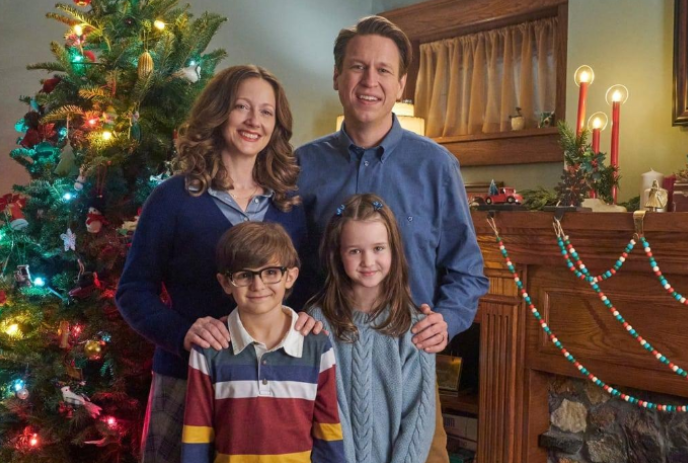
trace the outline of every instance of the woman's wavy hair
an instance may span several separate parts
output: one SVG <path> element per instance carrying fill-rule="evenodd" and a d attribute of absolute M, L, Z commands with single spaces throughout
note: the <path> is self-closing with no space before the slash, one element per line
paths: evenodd
<path fill-rule="evenodd" d="M 273 201 L 277 207 L 284 211 L 288 211 L 295 205 L 300 203 L 300 198 L 294 194 L 299 169 L 289 141 L 292 135 L 292 116 L 289 104 L 282 86 L 275 76 L 264 68 L 253 65 L 242 65 L 231 67 L 220 72 L 213 78 L 198 97 L 185 124 L 181 128 L 177 146 L 178 154 L 175 160 L 175 170 L 186 177 L 186 190 L 193 196 L 200 196 L 210 187 L 220 190 L 226 190 L 232 187 L 230 172 L 226 170 L 221 155 L 225 142 L 223 135 L 223 129 L 234 106 L 240 84 L 247 79 L 256 78 L 263 79 L 271 85 L 275 92 L 276 106 L 275 110 L 276 122 L 274 131 L 266 148 L 259 153 L 254 168 L 253 177 L 261 186 L 272 189 L 274 193 Z"/>
<path fill-rule="evenodd" d="M 409 277 L 408 268 L 398 224 L 392 211 L 376 194 L 359 194 L 351 197 L 337 209 L 336 214 L 330 219 L 320 246 L 320 256 L 323 267 L 327 272 L 326 282 L 323 289 L 307 304 L 312 307 L 320 307 L 334 332 L 335 336 L 344 342 L 354 342 L 358 336 L 358 330 L 353 321 L 354 302 L 351 297 L 351 280 L 345 271 L 341 255 L 341 238 L 344 225 L 350 222 L 367 221 L 380 221 L 387 229 L 392 260 L 389 273 L 381 284 L 380 298 L 376 302 L 370 315 L 376 330 L 388 336 L 398 337 L 410 329 L 412 320 L 412 313 L 418 310 L 412 299 L 409 287 Z M 376 320 L 387 309 L 387 317 L 383 320 Z"/>

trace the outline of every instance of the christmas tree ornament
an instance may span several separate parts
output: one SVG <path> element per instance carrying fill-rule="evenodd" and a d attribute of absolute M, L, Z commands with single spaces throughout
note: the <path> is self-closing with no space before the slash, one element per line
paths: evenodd
<path fill-rule="evenodd" d="M 0 290 L 0 306 L 3 306 L 7 301 L 7 296 L 5 291 L 4 290 Z"/>
<path fill-rule="evenodd" d="M 25 134 L 20 143 L 21 146 L 25 148 L 32 148 L 43 140 L 39 129 L 40 125 L 39 123 L 41 116 L 37 111 L 30 111 L 24 115 L 24 120 Z"/>
<path fill-rule="evenodd" d="M 76 5 L 78 6 L 82 6 L 82 7 L 90 5 L 91 1 L 92 0 L 73 0 Z"/>
<path fill-rule="evenodd" d="M 10 225 L 13 230 L 21 230 L 27 227 L 28 223 L 23 215 L 22 210 L 26 203 L 26 198 L 9 193 L 0 198 L 0 211 L 4 211 L 9 220 Z"/>
<path fill-rule="evenodd" d="M 102 285 L 98 278 L 97 272 L 82 272 L 77 279 L 78 286 L 69 291 L 69 296 L 78 299 L 83 299 L 89 296 L 97 289 L 101 289 Z"/>
<path fill-rule="evenodd" d="M 24 400 L 28 399 L 29 395 L 29 391 L 25 388 L 23 388 L 15 392 L 16 397 L 20 399 L 20 400 Z"/>
<path fill-rule="evenodd" d="M 87 340 L 84 345 L 84 352 L 87 358 L 94 361 L 100 360 L 102 357 L 102 347 L 100 341 L 94 340 Z"/>
<path fill-rule="evenodd" d="M 60 155 L 60 160 L 54 171 L 55 174 L 62 177 L 67 176 L 73 175 L 77 170 L 75 160 L 75 155 L 70 141 L 68 140 Z"/>
<path fill-rule="evenodd" d="M 32 281 L 30 272 L 29 265 L 22 264 L 24 265 L 18 265 L 16 270 L 14 274 L 15 280 L 18 287 L 32 287 Z"/>
<path fill-rule="evenodd" d="M 200 79 L 201 75 L 201 65 L 190 65 L 178 71 L 173 75 L 176 77 L 180 77 L 192 83 L 196 83 Z"/>
<path fill-rule="evenodd" d="M 102 331 L 97 334 L 98 337 L 101 341 L 101 345 L 111 342 L 112 338 L 111 334 L 107 332 L 103 331 Z"/>
<path fill-rule="evenodd" d="M 76 191 L 81 191 L 83 188 L 86 181 L 85 177 L 83 175 L 79 175 L 76 180 L 73 186 Z"/>
<path fill-rule="evenodd" d="M 129 137 L 139 141 L 141 140 L 141 130 L 139 122 L 140 116 L 138 111 L 130 111 L 129 114 Z"/>
<path fill-rule="evenodd" d="M 71 347 L 70 340 L 70 326 L 68 321 L 64 320 L 60 321 L 58 331 L 59 347 L 62 349 L 67 349 Z"/>
<path fill-rule="evenodd" d="M 58 412 L 62 415 L 68 419 L 71 419 L 73 416 L 73 407 L 69 406 L 62 401 L 60 401 L 58 407 Z"/>
<path fill-rule="evenodd" d="M 117 113 L 113 106 L 108 106 L 101 116 L 102 127 L 105 129 L 112 130 L 114 129 Z"/>
<path fill-rule="evenodd" d="M 42 92 L 49 95 L 62 80 L 60 77 L 56 76 L 55 77 L 47 79 L 44 80 L 42 84 Z"/>
<path fill-rule="evenodd" d="M 94 52 L 90 50 L 87 50 L 83 52 L 83 56 L 86 58 L 91 62 L 96 62 L 96 56 Z"/>
<path fill-rule="evenodd" d="M 147 79 L 154 69 L 154 63 L 152 57 L 148 51 L 144 51 L 139 57 L 138 62 L 137 71 L 140 79 Z"/>
<path fill-rule="evenodd" d="M 85 222 L 87 230 L 90 233 L 96 234 L 100 232 L 105 221 L 105 219 L 102 213 L 97 207 L 91 206 L 90 208 L 89 206 L 86 222 Z"/>
<path fill-rule="evenodd" d="M 76 235 L 72 232 L 70 228 L 68 228 L 66 232 L 66 233 L 61 234 L 60 237 L 63 240 L 64 244 L 64 248 L 65 252 L 70 250 L 75 251 Z"/>
<path fill-rule="evenodd" d="M 76 407 L 82 406 L 85 407 L 90 416 L 94 418 L 100 415 L 102 408 L 92 403 L 86 396 L 82 394 L 80 395 L 72 392 L 69 386 L 65 386 L 61 388 L 63 400 L 66 404 Z"/>

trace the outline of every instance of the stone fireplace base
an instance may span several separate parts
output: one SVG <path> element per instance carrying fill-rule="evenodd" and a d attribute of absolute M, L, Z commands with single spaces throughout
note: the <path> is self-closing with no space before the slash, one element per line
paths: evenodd
<path fill-rule="evenodd" d="M 671 414 L 643 409 L 619 399 L 613 398 L 588 381 L 554 375 L 549 388 L 550 429 L 539 438 L 540 445 L 548 449 L 550 463 L 688 463 L 688 414 Z M 671 404 L 683 404 L 688 399 L 624 388 L 624 392 L 649 401 Z"/>

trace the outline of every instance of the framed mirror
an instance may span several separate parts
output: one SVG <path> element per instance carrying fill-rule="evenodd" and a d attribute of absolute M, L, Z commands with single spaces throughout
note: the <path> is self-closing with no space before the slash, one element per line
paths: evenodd
<path fill-rule="evenodd" d="M 674 98 L 673 105 L 673 125 L 681 125 L 688 126 L 688 0 L 675 0 L 675 22 L 674 45 L 674 89 L 673 94 Z"/>

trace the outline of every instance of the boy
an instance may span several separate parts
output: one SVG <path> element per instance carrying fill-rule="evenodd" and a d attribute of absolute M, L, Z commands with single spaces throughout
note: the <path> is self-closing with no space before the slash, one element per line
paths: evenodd
<path fill-rule="evenodd" d="M 334 353 L 328 338 L 323 335 L 304 336 L 292 329 L 297 320 L 296 312 L 282 304 L 298 277 L 300 261 L 290 238 L 279 224 L 265 222 L 246 222 L 233 227 L 222 236 L 217 248 L 218 280 L 226 293 L 234 298 L 238 308 L 229 315 L 228 324 L 231 337 L 230 347 L 219 351 L 195 347 L 191 350 L 182 442 L 182 463 L 283 461 L 288 462 L 341 462 L 345 460 L 337 406 Z"/>

